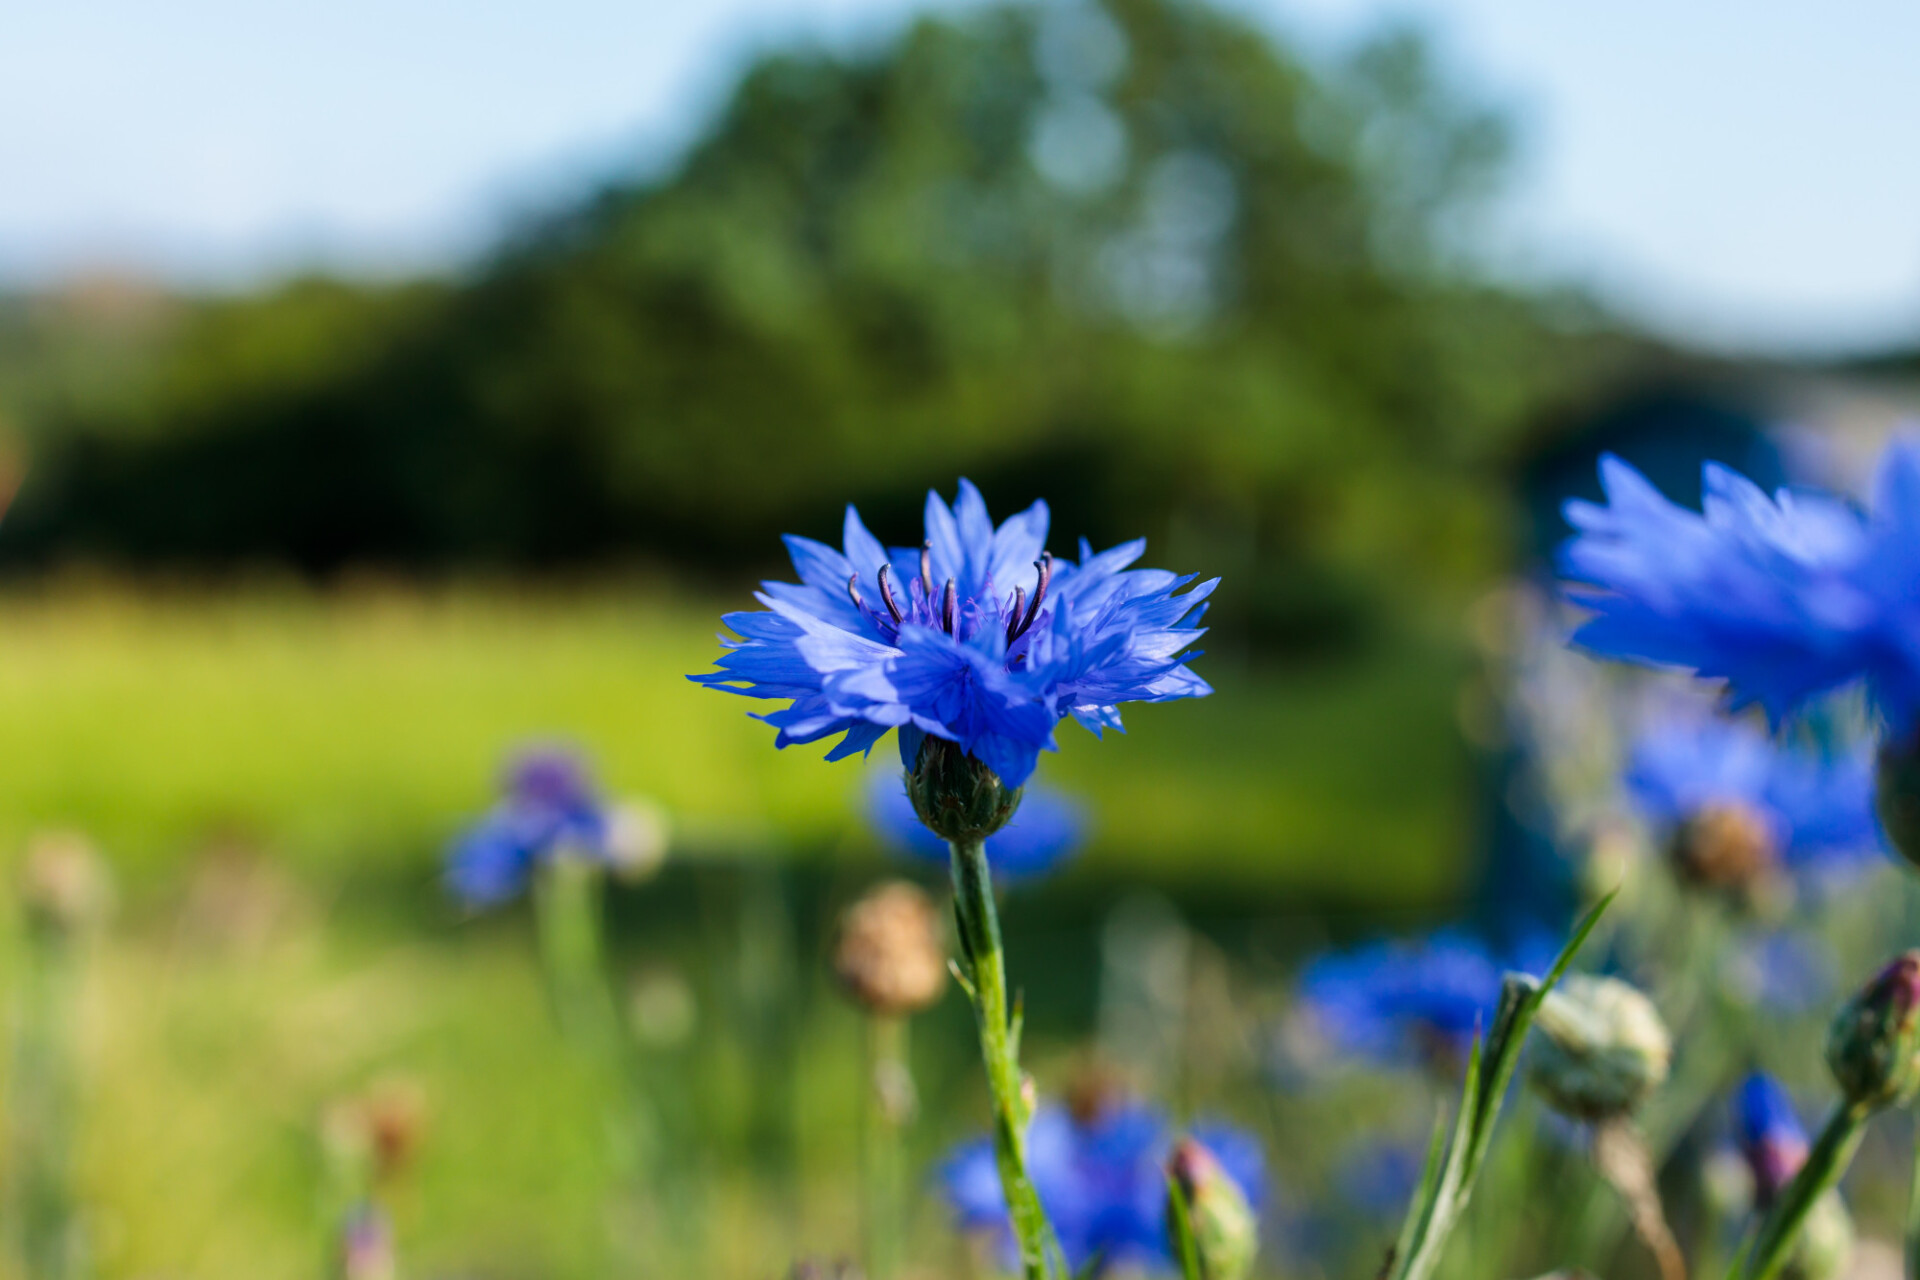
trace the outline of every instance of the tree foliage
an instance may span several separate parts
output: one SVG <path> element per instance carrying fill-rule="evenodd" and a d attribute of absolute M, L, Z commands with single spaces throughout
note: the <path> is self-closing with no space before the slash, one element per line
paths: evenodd
<path fill-rule="evenodd" d="M 258 297 L 197 305 L 131 405 L 54 413 L 0 551 L 18 562 L 75 554 L 212 563 L 267 555 L 320 571 L 349 562 L 552 564 L 648 553 L 707 564 L 763 557 L 778 529 L 830 530 L 847 499 L 904 528 L 919 489 L 970 473 L 999 507 L 1047 495 L 1061 536 L 1171 535 L 1164 559 L 1223 568 L 1272 616 L 1253 625 L 1313 630 L 1377 588 L 1475 578 L 1499 552 L 1499 504 L 1489 467 L 1533 405 L 1591 370 L 1593 344 L 1546 323 L 1543 304 L 1472 283 L 1456 264 L 1506 153 L 1500 118 L 1454 96 L 1418 38 L 1390 32 L 1340 66 L 1313 71 L 1246 22 L 1185 0 L 1112 0 L 987 10 L 916 24 L 887 46 L 858 55 L 782 52 L 753 64 L 703 137 L 662 177 L 609 185 L 583 205 L 525 228 L 467 280 L 394 290 L 304 281 Z"/>

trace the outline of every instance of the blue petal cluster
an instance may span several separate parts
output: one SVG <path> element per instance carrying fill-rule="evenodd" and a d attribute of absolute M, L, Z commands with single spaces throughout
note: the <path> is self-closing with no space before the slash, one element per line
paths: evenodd
<path fill-rule="evenodd" d="M 1003 878 L 1021 879 L 1045 875 L 1079 850 L 1087 834 L 1088 818 L 1083 804 L 1036 781 L 1028 781 L 1012 821 L 985 842 L 985 853 L 998 883 Z M 949 846 L 920 822 L 898 771 L 876 769 L 868 793 L 868 812 L 875 829 L 889 845 L 910 856 L 944 867 L 950 858 Z"/>
<path fill-rule="evenodd" d="M 1355 1143 L 1342 1154 L 1333 1172 L 1333 1184 L 1345 1202 L 1369 1217 L 1387 1221 L 1403 1214 L 1419 1185 L 1427 1153 L 1423 1143 L 1370 1138 Z"/>
<path fill-rule="evenodd" d="M 1733 1102 L 1735 1138 L 1753 1176 L 1757 1202 L 1765 1206 L 1785 1187 L 1808 1157 L 1808 1138 L 1789 1095 L 1776 1079 L 1756 1071 L 1742 1082 Z"/>
<path fill-rule="evenodd" d="M 1421 940 L 1376 942 L 1348 952 L 1325 954 L 1312 961 L 1299 979 L 1298 998 L 1335 1050 L 1384 1062 L 1464 1056 L 1474 1034 L 1491 1019 L 1506 972 L 1512 969 L 1542 969 L 1532 947 L 1509 963 L 1474 938 L 1449 929 Z"/>
<path fill-rule="evenodd" d="M 609 820 L 584 761 L 575 753 L 560 748 L 543 748 L 522 753 L 507 767 L 501 801 L 478 823 L 461 836 L 449 852 L 445 876 L 451 893 L 469 908 L 479 909 L 505 902 L 523 891 L 536 864 L 564 849 L 604 859 Z"/>
<path fill-rule="evenodd" d="M 1624 781 L 1636 806 L 1653 822 L 1671 827 L 1714 805 L 1738 805 L 1765 823 L 1789 867 L 1810 872 L 1840 869 L 1876 856 L 1882 847 L 1873 801 L 1873 764 L 1870 755 L 1857 751 L 1828 761 L 1777 744 L 1754 724 L 1702 717 L 1662 719 L 1643 733 L 1633 749 Z"/>
<path fill-rule="evenodd" d="M 844 735 L 828 759 L 869 751 L 889 729 L 899 729 L 902 760 L 910 768 L 926 734 L 956 742 L 1014 788 L 1029 778 L 1041 749 L 1054 749 L 1054 728 L 1068 714 L 1096 733 L 1121 726 L 1118 703 L 1204 696 L 1212 689 L 1185 665 L 1215 579 L 1183 591 L 1195 577 L 1128 567 L 1145 551 L 1142 539 L 1096 554 L 1082 539 L 1079 563 L 1053 559 L 1046 551 L 1049 511 L 1042 502 L 994 527 L 978 489 L 963 479 L 952 508 L 930 491 L 925 508 L 925 543 L 919 548 L 885 548 L 848 507 L 841 551 L 796 535 L 785 540 L 800 583 L 766 582 L 757 597 L 766 610 L 728 614 L 719 669 L 690 679 L 749 697 L 790 700 L 787 708 L 759 717 L 778 728 L 777 747 Z"/>
<path fill-rule="evenodd" d="M 1162 1274 L 1174 1270 L 1166 1242 L 1167 1161 L 1178 1135 L 1156 1109 L 1126 1100 L 1083 1120 L 1060 1106 L 1042 1106 L 1029 1131 L 1029 1169 L 1036 1189 L 1075 1275 L 1097 1257 L 1102 1270 L 1134 1268 Z M 940 1173 L 943 1190 L 962 1229 L 991 1231 L 1010 1256 L 1012 1241 L 991 1139 L 982 1138 L 960 1146 L 943 1164 Z M 1266 1199 L 1265 1159 L 1258 1140 L 1225 1125 L 1199 1125 L 1190 1135 L 1211 1152 L 1257 1210 Z"/>
<path fill-rule="evenodd" d="M 1870 517 L 1837 499 L 1782 490 L 1771 498 L 1750 481 L 1716 464 L 1704 468 L 1702 513 L 1669 503 L 1646 479 L 1617 457 L 1603 458 L 1600 471 L 1607 503 L 1567 503 L 1565 515 L 1578 532 L 1561 550 L 1560 567 L 1570 599 L 1594 612 L 1573 639 L 1600 656 L 1681 668 L 1727 682 L 1735 707 L 1758 703 L 1777 721 L 1817 693 L 1864 678 L 1891 729 L 1904 736 L 1920 716 L 1920 443 L 1902 442 L 1889 447 L 1878 468 Z"/>
<path fill-rule="evenodd" d="M 1790 1016 L 1807 1014 L 1830 1008 L 1837 980 L 1837 965 L 1829 947 L 1816 937 L 1782 929 L 1746 938 L 1736 944 L 1720 965 L 1723 986 L 1738 1001 L 1776 1014 Z"/>

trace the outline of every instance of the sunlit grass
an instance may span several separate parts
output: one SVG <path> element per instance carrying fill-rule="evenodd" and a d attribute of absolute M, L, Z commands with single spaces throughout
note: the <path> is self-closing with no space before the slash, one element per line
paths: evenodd
<path fill-rule="evenodd" d="M 674 810 L 687 844 L 729 852 L 802 853 L 870 846 L 857 821 L 858 765 L 821 766 L 818 748 L 775 753 L 750 704 L 695 687 L 681 677 L 711 661 L 719 605 L 610 586 L 586 591 L 436 590 L 153 592 L 74 588 L 0 597 L 0 835 L 51 823 L 82 826 L 103 842 L 120 868 L 142 882 L 211 843 L 259 847 L 311 869 L 431 878 L 436 853 L 461 821 L 486 802 L 503 751 L 529 737 L 557 734 L 588 747 L 612 790 L 653 795 Z M 1085 868 L 1176 880 L 1246 883 L 1368 902 L 1429 900 L 1452 884 L 1470 839 L 1471 772 L 1452 728 L 1452 669 L 1445 654 L 1409 645 L 1372 658 L 1250 674 L 1201 665 L 1222 689 L 1203 703 L 1129 709 L 1130 734 L 1098 745 L 1072 724 L 1061 729 L 1062 755 L 1042 769 L 1093 799 L 1099 825 Z"/>
<path fill-rule="evenodd" d="M 604 584 L 576 592 L 511 588 L 171 591 L 72 586 L 0 596 L 0 837 L 10 857 L 31 828 L 70 825 L 95 835 L 127 888 L 119 921 L 97 941 L 84 1006 L 78 1175 L 101 1276 L 187 1275 L 217 1280 L 317 1273 L 328 1244 L 315 1122 L 325 1102 L 387 1076 L 410 1079 L 429 1102 L 429 1139 L 391 1204 L 413 1274 L 595 1278 L 620 1271 L 621 1181 L 608 1131 L 609 1083 L 553 1032 L 522 912 L 464 922 L 439 900 L 435 864 L 449 834 L 488 800 L 501 753 L 522 738 L 556 733 L 587 746 L 612 790 L 654 795 L 676 814 L 682 854 L 709 869 L 640 890 L 618 912 L 621 974 L 665 965 L 685 977 L 700 1011 L 692 1040 L 651 1060 L 654 1087 L 692 1134 L 668 1154 L 701 1203 L 702 1275 L 745 1280 L 777 1274 L 796 1249 L 840 1254 L 855 1246 L 859 1025 L 827 991 L 818 956 L 835 901 L 874 873 L 878 851 L 858 820 L 863 768 L 820 764 L 821 749 L 776 753 L 746 705 L 684 681 L 713 657 L 717 604 Z M 1445 652 L 1411 646 L 1363 660 L 1250 673 L 1212 664 L 1221 695 L 1193 704 L 1131 710 L 1132 733 L 1099 744 L 1069 725 L 1052 779 L 1090 798 L 1099 828 L 1060 898 L 1023 894 L 1009 907 L 1034 1016 L 1032 1063 L 1053 1089 L 1079 1050 L 1103 904 L 1140 886 L 1226 896 L 1242 914 L 1287 916 L 1316 898 L 1381 909 L 1431 903 L 1451 890 L 1470 840 L 1471 771 L 1452 730 L 1452 666 Z M 984 1117 L 963 1007 L 951 999 L 920 1028 L 921 1085 L 929 1104 L 914 1167 Z M 920 1197 L 917 1256 L 944 1271 L 960 1251 L 931 1197 Z M 812 888 L 758 869 L 785 858 L 808 865 Z"/>

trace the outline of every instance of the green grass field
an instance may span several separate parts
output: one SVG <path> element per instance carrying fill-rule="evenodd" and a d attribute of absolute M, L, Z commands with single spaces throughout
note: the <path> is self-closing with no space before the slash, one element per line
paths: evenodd
<path fill-rule="evenodd" d="M 674 1153 L 699 1201 L 705 1275 L 762 1280 L 799 1249 L 841 1253 L 857 1244 L 854 1183 L 859 1023 L 826 989 L 819 955 L 833 906 L 879 870 L 879 851 L 857 816 L 862 767 L 821 765 L 818 750 L 777 753 L 747 704 L 685 682 L 711 658 L 718 605 L 639 590 L 148 591 L 71 585 L 0 597 L 0 832 L 9 851 L 49 824 L 92 833 L 123 884 L 121 915 L 95 948 L 80 1014 L 82 1124 L 76 1167 L 99 1276 L 238 1280 L 317 1274 L 326 1241 L 314 1121 L 327 1100 L 389 1075 L 413 1081 L 429 1101 L 430 1136 L 394 1207 L 411 1274 L 592 1280 L 619 1273 L 618 1163 L 606 1140 L 607 1082 L 554 1037 L 522 908 L 467 922 L 441 904 L 434 878 L 446 839 L 487 802 L 502 752 L 528 736 L 563 735 L 589 748 L 613 791 L 651 794 L 674 812 L 685 867 L 623 902 L 620 974 L 665 973 L 694 993 L 699 1020 L 690 1040 L 652 1060 L 653 1089 L 694 1133 Z M 1099 830 L 1061 899 L 1023 899 L 1009 913 L 1012 960 L 1033 975 L 1033 1062 L 1050 1089 L 1084 1029 L 1098 911 L 1137 885 L 1227 899 L 1243 912 L 1283 917 L 1331 900 L 1364 912 L 1427 906 L 1454 890 L 1470 837 L 1471 763 L 1452 732 L 1453 669 L 1444 652 L 1410 647 L 1376 660 L 1260 674 L 1217 670 L 1218 697 L 1130 714 L 1131 735 L 1099 744 L 1069 725 L 1050 776 L 1091 800 Z M 917 1043 L 928 1112 L 915 1162 L 982 1121 L 964 1007 L 952 997 L 925 1024 Z M 932 1202 L 923 1203 L 914 1256 L 944 1275 L 958 1250 Z"/>
<path fill-rule="evenodd" d="M 639 591 L 519 592 L 504 590 L 168 593 L 72 588 L 0 597 L 0 831 L 14 837 L 43 824 L 75 825 L 95 835 L 138 884 L 213 844 L 246 843 L 322 875 L 343 871 L 425 875 L 457 824 L 486 804 L 501 757 L 517 741 L 556 734 L 588 748 L 612 791 L 652 795 L 673 811 L 686 848 L 775 855 L 871 850 L 857 820 L 858 764 L 820 765 L 820 747 L 774 752 L 771 730 L 747 717 L 762 706 L 704 690 L 681 678 L 711 661 L 720 605 Z M 1042 775 L 1093 800 L 1098 826 L 1084 870 L 1182 882 L 1242 884 L 1385 905 L 1428 900 L 1452 886 L 1470 838 L 1471 768 L 1452 728 L 1453 668 L 1443 653 L 1410 646 L 1366 661 L 1252 674 L 1200 664 L 1221 692 L 1199 703 L 1129 710 L 1130 734 L 1100 743 L 1070 724 Z"/>

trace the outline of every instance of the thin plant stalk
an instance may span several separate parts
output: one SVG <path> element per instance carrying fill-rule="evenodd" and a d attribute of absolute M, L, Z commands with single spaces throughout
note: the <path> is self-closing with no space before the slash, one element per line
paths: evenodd
<path fill-rule="evenodd" d="M 543 971 L 555 1017 L 563 1035 L 594 1052 L 606 1053 L 617 1036 L 615 1010 L 605 981 L 602 918 L 602 871 L 583 859 L 559 855 L 544 862 L 536 879 L 534 895 L 538 943 Z"/>
<path fill-rule="evenodd" d="M 1475 1038 L 1467 1063 L 1462 1095 L 1450 1134 L 1445 1122 L 1436 1125 L 1424 1172 L 1395 1245 L 1380 1273 L 1382 1280 L 1429 1280 L 1439 1265 L 1449 1239 L 1461 1221 L 1488 1150 L 1505 1095 L 1523 1045 L 1539 1007 L 1562 976 L 1612 900 L 1610 893 L 1588 913 L 1543 979 L 1510 973 L 1507 978 L 1491 1025 L 1484 1036 Z"/>
<path fill-rule="evenodd" d="M 1774 1202 L 1760 1224 L 1742 1262 L 1737 1262 L 1728 1280 L 1772 1280 L 1790 1263 L 1806 1220 L 1816 1203 L 1838 1183 L 1856 1152 L 1872 1109 L 1855 1101 L 1838 1103 L 1797 1174 Z"/>
<path fill-rule="evenodd" d="M 899 1266 L 903 1233 L 905 1169 L 902 1138 L 914 1104 L 908 1056 L 908 1024 L 905 1018 L 876 1014 L 867 1019 L 867 1059 L 868 1103 L 865 1113 L 865 1138 L 863 1155 L 865 1252 L 868 1280 L 891 1280 Z"/>
<path fill-rule="evenodd" d="M 950 841 L 952 876 L 962 984 L 973 1004 L 994 1115 L 994 1149 L 1024 1280 L 1046 1280 L 1060 1253 L 1027 1167 L 1027 1139 L 1033 1106 L 1025 1094 L 1019 1061 L 1020 1014 L 1010 1006 L 1001 937 L 984 840 Z"/>
<path fill-rule="evenodd" d="M 669 1192 L 655 1183 L 664 1175 L 658 1158 L 658 1127 L 637 1047 L 624 1031 L 607 975 L 603 917 L 604 870 L 582 858 L 563 856 L 547 859 L 536 878 L 533 896 L 538 947 L 548 994 L 561 1034 L 576 1050 L 608 1074 L 614 1092 L 609 1127 L 619 1172 L 636 1197 L 638 1207 L 654 1207 Z M 669 1214 L 676 1228 L 670 1232 L 684 1247 L 697 1225 L 690 1211 Z M 658 1240 L 645 1253 L 658 1254 Z M 655 1257 L 652 1266 L 665 1265 Z"/>
<path fill-rule="evenodd" d="M 1920 1278 L 1920 1126 L 1916 1126 L 1914 1138 L 1914 1161 L 1912 1177 L 1910 1184 L 1905 1237 L 1905 1257 L 1906 1275 L 1909 1280 Z"/>
<path fill-rule="evenodd" d="M 13 1084 L 8 1155 L 12 1173 L 8 1209 L 10 1245 L 18 1265 L 35 1280 L 72 1280 L 84 1271 L 78 1254 L 78 1213 L 73 1194 L 71 1169 L 74 1143 L 72 1021 L 79 985 L 79 942 L 71 930 L 37 920 L 28 926 L 13 1052 Z"/>

